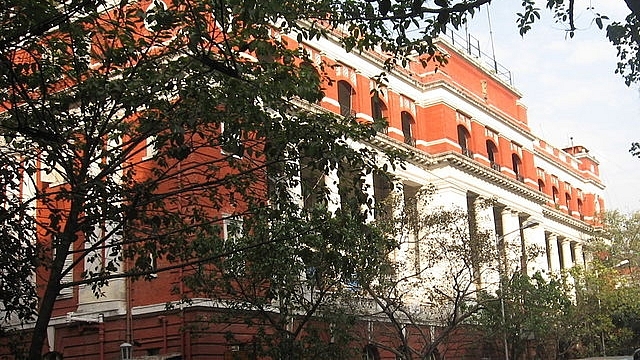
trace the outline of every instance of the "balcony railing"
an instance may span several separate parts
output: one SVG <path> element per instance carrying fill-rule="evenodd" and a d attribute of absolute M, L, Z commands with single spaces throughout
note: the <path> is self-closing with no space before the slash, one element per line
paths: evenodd
<path fill-rule="evenodd" d="M 474 158 L 474 154 L 471 150 L 467 148 L 463 148 L 462 151 L 463 154 L 468 157 L 472 159 Z"/>
<path fill-rule="evenodd" d="M 414 147 L 416 146 L 416 139 L 412 137 L 405 137 L 404 139 L 404 143 Z"/>
<path fill-rule="evenodd" d="M 502 80 L 510 85 L 513 85 L 513 81 L 511 71 L 496 61 L 495 55 L 491 55 L 486 53 L 480 49 L 480 41 L 470 34 L 457 31 L 448 28 L 447 31 L 440 36 L 448 41 L 451 45 L 473 57 L 484 67 L 488 69 Z"/>
<path fill-rule="evenodd" d="M 386 127 L 378 129 L 378 132 L 383 134 L 388 135 L 388 127 Z"/>
<path fill-rule="evenodd" d="M 519 174 L 516 174 L 516 176 L 517 180 L 524 183 L 525 180 L 523 175 Z"/>
<path fill-rule="evenodd" d="M 501 171 L 501 167 L 500 164 L 497 163 L 492 161 L 490 164 L 491 168 L 497 171 Z"/>

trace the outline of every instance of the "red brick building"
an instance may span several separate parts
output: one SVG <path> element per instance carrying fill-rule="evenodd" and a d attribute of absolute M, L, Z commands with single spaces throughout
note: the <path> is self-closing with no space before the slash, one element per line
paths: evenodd
<path fill-rule="evenodd" d="M 459 39 L 444 37 L 437 42 L 439 50 L 448 56 L 448 64 L 436 68 L 434 63 L 425 68 L 417 61 L 396 69 L 388 75 L 388 84 L 380 87 L 372 78 L 382 71 L 384 56 L 373 53 L 345 53 L 340 44 L 330 39 L 313 40 L 294 45 L 303 47 L 317 64 L 324 63 L 330 81 L 324 84 L 325 98 L 318 104 L 308 104 L 327 111 L 354 116 L 358 121 L 369 122 L 376 118 L 387 118 L 388 127 L 379 133 L 370 146 L 382 148 L 399 148 L 411 153 L 406 169 L 396 171 L 395 188 L 406 195 L 430 183 L 437 187 L 432 206 L 457 207 L 467 210 L 483 228 L 520 249 L 504 256 L 511 271 L 541 272 L 550 275 L 575 266 L 587 266 L 582 248 L 584 241 L 592 237 L 599 227 L 598 215 L 604 208 L 602 195 L 604 187 L 599 178 L 598 162 L 582 145 L 560 150 L 532 133 L 528 125 L 526 106 L 520 102 L 521 95 L 505 75 L 484 64 L 481 58 L 458 47 Z M 240 320 L 215 323 L 204 322 L 201 317 L 225 310 L 225 305 L 206 299 L 194 299 L 190 306 L 177 303 L 187 291 L 181 281 L 182 269 L 156 274 L 150 281 L 112 280 L 101 298 L 95 297 L 89 285 L 78 285 L 60 294 L 48 331 L 47 348 L 63 354 L 65 359 L 119 359 L 122 344 L 131 342 L 135 359 L 214 359 L 251 358 L 255 329 Z M 490 351 L 478 346 L 468 347 L 462 342 L 443 347 L 446 358 L 477 358 Z M 369 320 L 355 327 L 369 338 L 385 336 L 386 323 Z M 383 349 L 369 349 L 364 343 L 359 345 L 372 358 L 393 359 L 392 353 Z M 411 252 L 408 247 L 397 250 L 396 261 L 414 262 L 417 251 Z M 39 181 L 42 186 L 64 186 L 55 176 L 42 172 Z M 526 259 L 526 246 L 533 244 L 545 250 L 533 259 Z M 68 282 L 80 279 L 84 269 L 80 266 L 69 275 Z M 478 208 L 477 203 L 485 199 L 495 200 L 490 208 Z M 482 281 L 489 284 L 495 276 L 488 273 Z M 167 310 L 166 303 L 172 303 L 177 307 Z M 532 222 L 539 223 L 534 228 L 525 225 Z M 235 336 L 232 342 L 228 337 L 229 332 Z"/>

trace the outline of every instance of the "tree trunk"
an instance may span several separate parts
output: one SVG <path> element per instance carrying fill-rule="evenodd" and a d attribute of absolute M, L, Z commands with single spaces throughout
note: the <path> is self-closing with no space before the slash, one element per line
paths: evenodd
<path fill-rule="evenodd" d="M 40 360 L 42 357 L 42 350 L 47 331 L 48 326 L 59 290 L 59 285 L 54 283 L 57 276 L 58 280 L 60 272 L 52 270 L 49 277 L 45 292 L 41 300 L 36 323 L 32 334 L 28 359 L 31 360 Z"/>
<path fill-rule="evenodd" d="M 65 261 L 70 251 L 70 246 L 74 243 L 78 229 L 78 221 L 79 213 L 76 199 L 71 203 L 71 208 L 62 234 L 61 234 L 59 243 L 55 246 L 55 252 L 46 285 L 45 291 L 40 300 L 40 306 L 38 311 L 38 315 L 31 339 L 28 358 L 30 360 L 41 360 L 43 347 L 47 332 L 48 325 L 51 318 L 55 303 L 61 287 L 62 274 Z M 73 269 L 68 270 L 73 272 Z"/>
<path fill-rule="evenodd" d="M 640 13 L 640 0 L 625 0 L 625 2 L 627 6 L 632 12 L 634 15 L 638 16 Z"/>

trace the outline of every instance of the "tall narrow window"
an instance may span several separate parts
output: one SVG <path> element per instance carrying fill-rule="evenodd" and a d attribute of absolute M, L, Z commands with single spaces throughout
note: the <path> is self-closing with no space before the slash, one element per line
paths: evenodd
<path fill-rule="evenodd" d="M 545 191 L 545 186 L 544 182 L 540 179 L 538 181 L 538 185 L 539 191 L 544 193 Z"/>
<path fill-rule="evenodd" d="M 490 166 L 495 170 L 500 171 L 500 166 L 497 160 L 498 149 L 494 142 L 490 140 L 486 140 L 486 147 L 489 163 L 490 161 Z"/>
<path fill-rule="evenodd" d="M 513 155 L 512 153 L 512 169 L 514 172 L 518 180 L 524 182 L 524 177 L 522 173 L 521 172 L 522 163 L 518 155 L 514 153 Z"/>
<path fill-rule="evenodd" d="M 243 218 L 236 216 L 224 215 L 223 226 L 223 239 L 232 243 L 239 239 L 243 236 Z"/>
<path fill-rule="evenodd" d="M 554 186 L 552 189 L 552 197 L 554 204 L 558 204 L 559 198 L 559 194 L 558 189 Z"/>
<path fill-rule="evenodd" d="M 565 193 L 565 204 L 569 213 L 571 213 L 571 197 L 569 193 Z"/>
<path fill-rule="evenodd" d="M 63 274 L 64 274 L 60 280 L 60 285 L 65 285 L 74 281 L 73 270 L 72 266 L 74 261 L 73 254 L 73 242 L 69 248 L 69 252 L 65 258 L 64 263 L 62 270 Z M 58 296 L 63 297 L 67 297 L 73 295 L 73 287 L 67 286 L 60 289 Z M 55 254 L 55 247 L 54 252 Z"/>
<path fill-rule="evenodd" d="M 353 89 L 349 83 L 345 81 L 341 80 L 337 83 L 338 87 L 338 100 L 340 107 L 340 114 L 343 116 L 349 116 L 352 114 L 353 106 L 352 108 L 353 102 L 353 97 L 354 93 Z"/>
<path fill-rule="evenodd" d="M 577 210 L 579 214 L 581 220 L 584 220 L 583 207 L 583 203 L 581 199 L 578 199 L 577 202 Z"/>
<path fill-rule="evenodd" d="M 374 194 L 375 203 L 374 216 L 376 220 L 391 219 L 393 209 L 393 205 L 390 201 L 390 195 L 393 188 L 393 184 L 388 174 L 381 172 L 374 172 L 373 176 Z"/>
<path fill-rule="evenodd" d="M 415 123 L 413 118 L 408 112 L 404 111 L 401 114 L 402 125 L 402 129 L 404 137 L 404 142 L 412 146 L 415 146 L 415 139 L 413 136 L 413 127 Z"/>
<path fill-rule="evenodd" d="M 242 217 L 238 216 L 223 214 L 222 231 L 222 237 L 224 241 L 224 251 L 230 254 L 225 260 L 226 271 L 230 271 L 238 273 L 244 273 L 246 264 L 246 261 L 242 254 L 238 252 L 238 248 L 243 247 L 240 243 L 244 234 L 244 226 Z"/>
<path fill-rule="evenodd" d="M 338 192 L 340 197 L 341 207 L 343 211 L 360 212 L 362 209 L 360 204 L 366 204 L 367 196 L 363 189 L 364 185 L 364 180 L 362 175 L 362 171 L 347 160 L 342 160 L 338 165 L 338 175 L 339 179 L 338 186 Z"/>
<path fill-rule="evenodd" d="M 387 110 L 385 105 L 376 92 L 371 98 L 371 111 L 374 122 L 386 122 L 386 112 Z M 381 126 L 379 131 L 380 131 L 386 134 L 387 132 L 387 126 Z"/>
<path fill-rule="evenodd" d="M 471 158 L 473 158 L 473 154 L 468 145 L 469 145 L 469 141 L 470 137 L 469 133 L 466 128 L 462 125 L 458 125 L 457 128 L 458 139 L 458 143 L 460 146 L 463 154 Z"/>
<path fill-rule="evenodd" d="M 240 158 L 244 155 L 244 145 L 242 139 L 241 131 L 239 123 L 229 121 L 231 122 L 224 122 L 220 123 L 221 138 L 220 141 L 221 147 L 224 153 L 230 154 L 235 157 Z"/>
<path fill-rule="evenodd" d="M 317 206 L 326 207 L 326 197 L 325 176 L 321 169 L 318 169 L 315 163 L 309 158 L 303 158 L 300 162 L 300 169 L 302 193 L 305 209 L 310 210 Z"/>

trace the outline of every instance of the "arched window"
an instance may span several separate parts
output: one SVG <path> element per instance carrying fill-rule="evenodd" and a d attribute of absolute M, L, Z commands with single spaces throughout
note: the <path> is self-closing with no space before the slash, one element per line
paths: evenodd
<path fill-rule="evenodd" d="M 512 153 L 512 169 L 514 172 L 518 180 L 524 182 L 524 177 L 521 172 L 522 163 L 518 155 L 514 153 L 513 155 Z"/>
<path fill-rule="evenodd" d="M 494 142 L 490 140 L 486 140 L 486 147 L 489 163 L 490 161 L 490 166 L 495 170 L 500 171 L 500 166 L 497 160 L 498 150 L 498 149 Z"/>
<path fill-rule="evenodd" d="M 565 204 L 570 214 L 571 210 L 571 197 L 569 193 L 565 193 Z"/>
<path fill-rule="evenodd" d="M 159 30 L 155 27 L 157 27 L 158 23 L 157 18 L 161 13 L 167 10 L 167 5 L 164 1 L 160 0 L 154 0 L 150 4 L 145 11 L 145 17 L 143 21 L 145 28 L 150 31 L 154 31 Z M 157 6 L 160 5 L 160 8 Z"/>
<path fill-rule="evenodd" d="M 539 191 L 544 193 L 545 191 L 545 185 L 543 181 L 544 180 L 539 179 L 538 182 L 538 187 Z"/>
<path fill-rule="evenodd" d="M 402 125 L 402 129 L 404 137 L 404 142 L 410 145 L 415 146 L 415 139 L 413 136 L 413 127 L 415 123 L 413 118 L 408 112 L 404 111 L 401 114 Z"/>
<path fill-rule="evenodd" d="M 300 95 L 302 99 L 318 104 L 324 96 L 323 90 L 320 90 L 322 83 L 322 77 L 319 72 L 317 68 L 310 62 L 306 62 L 301 63 L 299 67 L 299 74 L 300 78 L 304 80 L 306 84 L 312 85 L 305 89 L 300 89 L 304 91 Z"/>
<path fill-rule="evenodd" d="M 584 220 L 583 207 L 583 203 L 581 199 L 578 199 L 577 202 L 577 210 L 580 216 L 580 219 L 583 220 Z"/>
<path fill-rule="evenodd" d="M 371 99 L 371 111 L 374 121 L 381 121 L 381 120 L 386 122 L 387 111 L 387 107 L 379 96 L 378 93 L 374 93 Z M 381 128 L 381 132 L 387 133 L 387 126 Z"/>
<path fill-rule="evenodd" d="M 340 114 L 343 116 L 348 116 L 352 115 L 354 90 L 348 82 L 341 80 L 338 83 L 338 100 L 340 107 Z"/>
<path fill-rule="evenodd" d="M 552 196 L 553 202 L 554 204 L 558 204 L 559 198 L 559 194 L 558 189 L 554 186 L 552 189 Z"/>
<path fill-rule="evenodd" d="M 462 125 L 458 125 L 457 128 L 458 139 L 458 143 L 460 146 L 463 154 L 469 157 L 473 158 L 473 153 L 469 148 L 469 143 L 470 137 L 469 133 L 466 128 Z"/>

